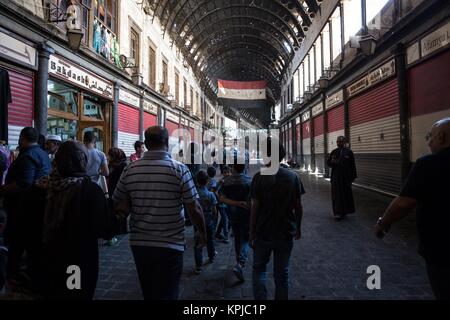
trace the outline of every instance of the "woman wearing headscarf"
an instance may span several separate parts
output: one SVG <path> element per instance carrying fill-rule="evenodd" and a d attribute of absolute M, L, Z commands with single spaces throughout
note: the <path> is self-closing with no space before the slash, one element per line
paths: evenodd
<path fill-rule="evenodd" d="M 115 223 L 115 218 L 107 208 L 107 202 L 102 189 L 87 176 L 86 169 L 88 158 L 86 147 L 82 143 L 71 141 L 65 141 L 60 147 L 54 159 L 56 166 L 46 181 L 44 180 L 39 181 L 39 186 L 47 189 L 47 198 L 44 218 L 43 237 L 44 256 L 43 261 L 45 273 L 43 288 L 44 298 L 53 299 L 93 299 L 98 276 L 98 238 L 111 239 Z"/>
<path fill-rule="evenodd" d="M 113 147 L 114 148 L 109 149 L 108 154 L 109 171 L 110 173 L 107 179 L 108 192 L 109 196 L 109 208 L 113 209 L 112 196 L 119 181 L 121 175 L 123 171 L 128 164 L 126 155 L 122 149 Z M 127 220 L 123 220 L 122 224 L 120 227 L 120 233 L 127 233 Z M 110 239 L 104 244 L 112 246 L 117 242 L 117 237 L 114 237 Z"/>

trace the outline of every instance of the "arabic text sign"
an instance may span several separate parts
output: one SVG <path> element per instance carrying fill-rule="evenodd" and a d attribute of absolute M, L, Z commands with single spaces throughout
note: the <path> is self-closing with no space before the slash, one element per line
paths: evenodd
<path fill-rule="evenodd" d="M 113 85 L 112 83 L 82 69 L 76 66 L 70 62 L 58 56 L 52 55 L 49 60 L 49 73 L 74 84 L 82 88 L 84 88 L 109 99 L 113 99 Z"/>
<path fill-rule="evenodd" d="M 16 60 L 31 66 L 36 66 L 36 51 L 33 47 L 22 42 L 4 33 L 0 32 L 0 53 L 8 57 Z"/>

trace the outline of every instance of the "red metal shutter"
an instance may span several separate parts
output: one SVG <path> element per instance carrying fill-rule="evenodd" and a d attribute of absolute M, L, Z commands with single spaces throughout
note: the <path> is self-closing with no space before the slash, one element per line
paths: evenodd
<path fill-rule="evenodd" d="M 411 143 L 412 147 L 411 154 L 411 160 L 415 161 L 419 157 L 430 152 L 424 140 L 425 136 L 434 122 L 450 115 L 450 49 L 412 68 L 408 72 L 408 81 L 409 85 L 411 118 Z"/>
<path fill-rule="evenodd" d="M 401 183 L 400 127 L 399 112 L 398 89 L 397 80 L 394 78 L 361 95 L 349 100 L 350 127 L 350 145 L 354 153 L 358 172 L 358 176 L 357 183 L 373 188 L 394 193 L 399 191 Z"/>
<path fill-rule="evenodd" d="M 327 137 L 327 150 L 329 154 L 337 147 L 336 142 L 338 136 L 345 136 L 344 127 L 344 108 L 343 104 L 338 106 L 333 108 L 327 111 L 327 130 L 328 128 Z"/>
<path fill-rule="evenodd" d="M 302 123 L 302 134 L 303 142 L 302 140 L 303 148 L 303 169 L 307 170 L 311 170 L 311 129 L 310 131 L 311 126 L 311 122 L 307 121 Z"/>
<path fill-rule="evenodd" d="M 127 156 L 135 152 L 134 147 L 135 141 L 139 140 L 139 110 L 135 108 L 119 103 L 118 108 L 118 147 L 124 151 Z"/>
<path fill-rule="evenodd" d="M 23 73 L 19 71 L 6 68 L 9 74 L 12 103 L 8 103 L 8 140 L 9 144 L 14 145 L 18 143 L 18 140 L 21 129 L 28 126 L 32 126 L 33 122 L 34 106 L 34 77 L 30 74 Z"/>
<path fill-rule="evenodd" d="M 296 125 L 296 129 L 297 147 L 297 163 L 300 163 L 301 155 L 301 125 L 300 123 Z"/>
<path fill-rule="evenodd" d="M 323 115 L 319 115 L 313 119 L 314 127 L 314 148 L 315 162 L 316 172 L 324 173 L 325 168 L 324 159 L 324 136 Z"/>
<path fill-rule="evenodd" d="M 179 124 L 171 121 L 170 120 L 166 120 L 165 122 L 165 126 L 169 132 L 169 135 L 172 135 L 173 132 L 178 129 Z"/>
<path fill-rule="evenodd" d="M 158 125 L 157 118 L 157 116 L 146 112 L 144 112 L 144 131 L 148 128 L 152 126 L 154 126 Z"/>

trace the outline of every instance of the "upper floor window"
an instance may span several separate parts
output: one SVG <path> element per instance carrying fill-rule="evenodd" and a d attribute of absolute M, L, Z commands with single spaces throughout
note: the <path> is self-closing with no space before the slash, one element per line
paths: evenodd
<path fill-rule="evenodd" d="M 135 62 L 136 70 L 140 69 L 139 68 L 139 61 L 140 43 L 139 34 L 137 30 L 133 27 L 131 27 L 130 30 L 130 58 L 134 60 Z"/>
<path fill-rule="evenodd" d="M 332 57 L 333 65 L 339 65 L 339 61 L 335 61 L 340 55 L 342 51 L 341 27 L 341 16 L 340 7 L 337 7 L 331 17 L 331 22 L 330 24 L 331 28 L 332 44 Z"/>
<path fill-rule="evenodd" d="M 163 57 L 162 66 L 162 82 L 164 87 L 167 87 L 168 85 L 168 63 L 166 59 L 164 58 Z"/>
<path fill-rule="evenodd" d="M 180 91 L 179 93 L 180 80 L 178 71 L 175 71 L 175 99 L 178 106 L 180 102 Z"/>
<path fill-rule="evenodd" d="M 188 105 L 187 94 L 187 83 L 186 79 L 184 79 L 183 86 L 184 103 L 183 107 L 186 107 L 187 103 Z"/>
<path fill-rule="evenodd" d="M 156 79 L 156 51 L 151 45 L 149 48 L 149 86 L 154 89 L 155 89 Z"/>
<path fill-rule="evenodd" d="M 190 103 L 189 110 L 192 110 L 193 109 L 193 105 L 194 101 L 193 101 L 194 99 L 193 88 L 191 85 L 190 90 Z"/>
<path fill-rule="evenodd" d="M 331 61 L 330 50 L 330 35 L 329 24 L 327 23 L 323 29 L 322 31 L 323 55 L 323 68 L 324 70 L 329 68 L 330 66 Z"/>
<path fill-rule="evenodd" d="M 94 16 L 106 27 L 113 33 L 116 34 L 117 32 L 117 0 L 94 0 L 93 3 Z"/>
<path fill-rule="evenodd" d="M 345 44 L 349 41 L 351 36 L 355 36 L 362 28 L 362 4 L 361 0 L 342 0 L 343 7 L 344 19 L 344 32 Z M 371 2 L 374 0 L 366 1 L 367 2 Z"/>

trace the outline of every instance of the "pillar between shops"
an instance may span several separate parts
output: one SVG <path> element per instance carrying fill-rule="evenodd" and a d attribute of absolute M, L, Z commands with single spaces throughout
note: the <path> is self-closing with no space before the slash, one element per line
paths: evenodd
<path fill-rule="evenodd" d="M 35 90 L 35 127 L 37 131 L 41 134 L 45 136 L 47 135 L 47 119 L 48 111 L 47 113 L 48 95 L 48 82 L 49 76 L 48 67 L 50 55 L 55 53 L 55 50 L 46 43 L 44 42 L 37 45 L 38 53 L 38 68 L 36 85 Z"/>
<path fill-rule="evenodd" d="M 143 90 L 140 92 L 140 96 L 139 115 L 139 139 L 140 141 L 144 141 L 144 102 L 145 90 Z"/>
<path fill-rule="evenodd" d="M 112 139 L 111 144 L 112 146 L 117 148 L 118 146 L 118 111 L 119 93 L 121 86 L 120 82 L 116 81 L 114 84 L 114 93 L 112 110 L 111 115 L 111 134 L 112 132 L 111 139 Z"/>

